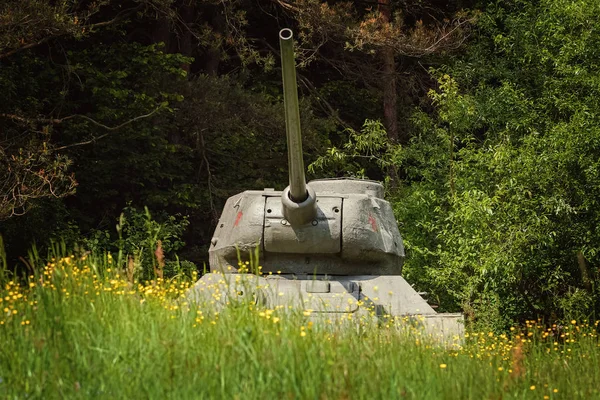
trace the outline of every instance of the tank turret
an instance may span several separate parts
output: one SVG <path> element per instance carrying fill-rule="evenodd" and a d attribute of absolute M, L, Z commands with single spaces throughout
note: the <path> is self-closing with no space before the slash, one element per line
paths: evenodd
<path fill-rule="evenodd" d="M 369 304 L 381 313 L 391 315 L 422 315 L 428 325 L 442 331 L 447 335 L 462 332 L 462 314 L 438 314 L 401 276 L 404 254 L 403 242 L 390 204 L 383 198 L 384 190 L 382 184 L 376 181 L 344 178 L 336 179 L 322 179 L 306 182 L 303 157 L 294 56 L 293 35 L 291 29 L 284 29 L 279 32 L 288 154 L 289 184 L 282 192 L 270 188 L 246 191 L 228 198 L 209 247 L 209 261 L 211 273 L 203 276 L 192 292 L 197 296 L 210 283 L 219 281 L 223 274 L 235 274 L 239 272 L 239 258 L 246 259 L 258 248 L 263 276 L 256 278 L 256 291 L 262 291 L 257 297 L 267 302 L 270 307 L 294 304 L 298 307 L 325 314 L 365 313 L 358 304 Z"/>

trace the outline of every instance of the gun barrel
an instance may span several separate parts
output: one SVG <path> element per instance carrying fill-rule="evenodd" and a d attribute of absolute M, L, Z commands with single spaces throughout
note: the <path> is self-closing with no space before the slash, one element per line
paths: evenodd
<path fill-rule="evenodd" d="M 288 151 L 289 179 L 290 196 L 292 201 L 300 203 L 306 200 L 308 196 L 304 169 L 302 145 L 300 119 L 294 53 L 293 33 L 290 29 L 284 28 L 279 33 L 281 56 L 284 99 L 286 128 Z"/>

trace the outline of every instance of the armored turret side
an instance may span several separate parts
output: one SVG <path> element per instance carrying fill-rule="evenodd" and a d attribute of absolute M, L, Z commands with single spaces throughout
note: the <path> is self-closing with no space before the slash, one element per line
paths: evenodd
<path fill-rule="evenodd" d="M 257 248 L 262 248 L 265 199 L 264 191 L 246 191 L 229 198 L 224 207 L 211 241 L 209 252 L 209 264 L 212 272 L 235 272 L 238 268 L 238 257 L 248 260 L 250 252 Z"/>

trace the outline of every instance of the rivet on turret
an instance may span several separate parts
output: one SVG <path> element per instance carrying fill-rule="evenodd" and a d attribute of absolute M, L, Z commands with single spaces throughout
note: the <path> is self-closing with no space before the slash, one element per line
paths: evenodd
<path fill-rule="evenodd" d="M 314 226 L 318 225 L 318 221 L 317 220 L 313 220 L 312 223 L 313 227 Z"/>

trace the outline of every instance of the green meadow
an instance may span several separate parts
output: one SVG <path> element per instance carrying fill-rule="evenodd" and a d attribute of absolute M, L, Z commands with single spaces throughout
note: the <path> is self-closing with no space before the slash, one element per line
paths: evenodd
<path fill-rule="evenodd" d="M 342 324 L 313 322 L 309 313 L 265 308 L 251 301 L 241 301 L 219 310 L 209 301 L 203 304 L 190 303 L 185 295 L 197 277 L 180 275 L 170 280 L 159 277 L 140 283 L 126 265 L 119 266 L 110 254 L 64 255 L 53 256 L 47 263 L 33 256 L 29 263 L 36 272 L 26 278 L 11 277 L 5 270 L 2 279 L 0 311 L 0 397 L 8 399 L 98 398 L 249 399 L 538 399 L 600 398 L 599 345 L 595 326 L 574 320 L 562 325 L 548 325 L 533 320 L 506 333 L 468 331 L 463 339 L 442 345 L 415 328 L 407 327 L 404 319 L 383 318 L 379 321 L 347 321 Z"/>

